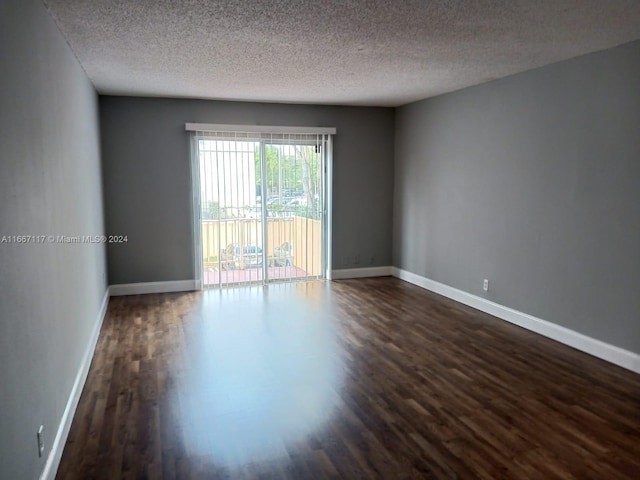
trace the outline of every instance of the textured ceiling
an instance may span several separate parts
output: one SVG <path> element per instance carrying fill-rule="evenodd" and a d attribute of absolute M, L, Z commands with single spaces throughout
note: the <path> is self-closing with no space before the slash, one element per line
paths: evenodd
<path fill-rule="evenodd" d="M 43 0 L 99 93 L 106 94 L 334 104 L 396 106 L 620 44 L 640 38 L 640 0 L 416 0 L 412 1 L 348 0 L 228 0 Z"/>

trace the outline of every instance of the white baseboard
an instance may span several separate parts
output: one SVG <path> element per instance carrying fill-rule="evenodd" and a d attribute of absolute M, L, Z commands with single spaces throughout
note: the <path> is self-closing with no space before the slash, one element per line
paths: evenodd
<path fill-rule="evenodd" d="M 109 297 L 109 290 L 107 289 L 102 302 L 101 307 L 84 354 L 57 431 L 43 471 L 39 480 L 54 480 L 56 475 L 76 409 L 82 393 L 93 357 L 103 321 L 106 313 Z"/>
<path fill-rule="evenodd" d="M 183 280 L 179 281 L 148 282 L 142 283 L 121 284 L 111 285 L 109 289 L 110 296 L 117 296 L 143 294 L 190 291 L 199 290 L 196 280 Z"/>
<path fill-rule="evenodd" d="M 388 266 L 383 266 L 381 267 L 372 267 L 362 268 L 344 269 L 332 270 L 331 280 L 335 280 L 340 279 L 361 278 L 385 276 L 392 276 L 392 267 Z"/>
<path fill-rule="evenodd" d="M 637 373 L 640 373 L 640 355 L 593 338 L 553 323 L 504 306 L 477 296 L 393 266 L 392 275 L 403 280 L 457 301 L 534 332 Z"/>

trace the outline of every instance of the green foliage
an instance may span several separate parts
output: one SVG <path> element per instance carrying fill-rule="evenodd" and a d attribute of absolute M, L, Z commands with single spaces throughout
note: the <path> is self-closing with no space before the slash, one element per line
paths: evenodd
<path fill-rule="evenodd" d="M 281 145 L 267 144 L 264 149 L 265 155 L 266 198 L 271 201 L 270 210 L 277 211 L 273 206 L 273 201 L 279 202 L 284 210 L 289 210 L 306 217 L 313 218 L 318 216 L 317 212 L 322 206 L 318 204 L 318 200 L 321 196 L 321 173 L 322 163 L 314 145 Z M 259 144 L 255 151 L 255 159 L 257 184 L 261 186 L 262 182 L 260 170 L 261 164 Z M 306 206 L 286 204 L 292 197 L 305 198 Z"/>

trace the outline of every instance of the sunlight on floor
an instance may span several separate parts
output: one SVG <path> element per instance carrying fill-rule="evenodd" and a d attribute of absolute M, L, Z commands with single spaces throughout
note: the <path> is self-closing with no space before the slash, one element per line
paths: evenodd
<path fill-rule="evenodd" d="M 184 363 L 186 372 L 180 372 L 185 384 L 181 385 L 175 403 L 186 448 L 190 454 L 213 457 L 217 463 L 226 466 L 241 465 L 249 461 L 276 459 L 287 455 L 286 444 L 297 441 L 321 428 L 340 401 L 338 393 L 343 382 L 343 371 L 333 323 L 327 320 L 327 312 L 322 306 L 326 302 L 309 302 L 309 290 L 316 290 L 318 295 L 327 295 L 323 281 L 292 285 L 273 285 L 268 288 L 248 287 L 206 292 L 201 312 L 193 312 L 193 321 L 199 323 L 197 336 L 185 338 L 188 353 Z M 305 291 L 304 299 L 297 300 L 296 291 Z"/>

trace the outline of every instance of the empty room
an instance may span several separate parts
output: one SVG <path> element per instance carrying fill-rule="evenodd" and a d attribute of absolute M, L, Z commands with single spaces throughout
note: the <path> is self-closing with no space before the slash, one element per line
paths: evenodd
<path fill-rule="evenodd" d="M 312 1 L 1 0 L 0 11 L 0 479 L 475 479 L 639 479 L 640 473 L 640 2 L 628 0 L 458 1 Z"/>

